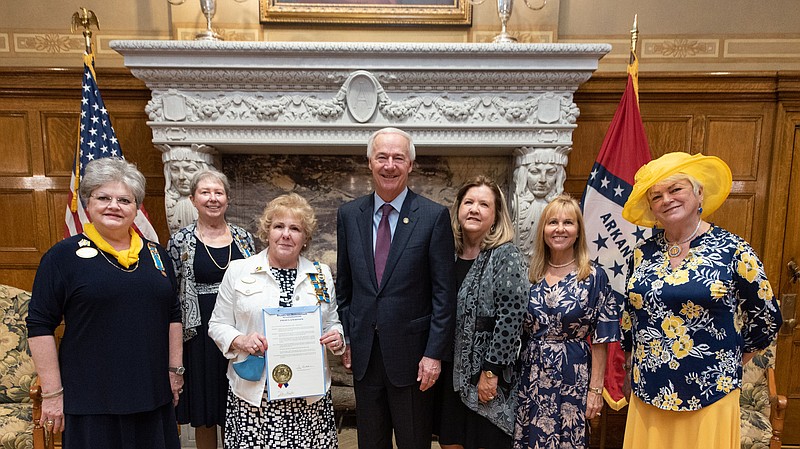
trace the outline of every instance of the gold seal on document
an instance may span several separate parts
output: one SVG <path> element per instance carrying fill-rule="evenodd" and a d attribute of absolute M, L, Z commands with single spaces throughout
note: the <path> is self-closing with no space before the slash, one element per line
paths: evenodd
<path fill-rule="evenodd" d="M 280 364 L 274 367 L 272 372 L 272 376 L 275 381 L 280 384 L 286 384 L 291 380 L 292 376 L 292 370 L 288 365 L 284 364 Z"/>

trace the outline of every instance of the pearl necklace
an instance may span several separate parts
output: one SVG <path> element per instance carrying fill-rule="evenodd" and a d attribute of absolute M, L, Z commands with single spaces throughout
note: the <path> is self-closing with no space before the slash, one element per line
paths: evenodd
<path fill-rule="evenodd" d="M 554 264 L 550 261 L 548 259 L 548 265 L 554 268 L 563 268 L 568 266 L 574 263 L 575 259 L 573 257 L 573 259 L 563 264 Z"/>
<path fill-rule="evenodd" d="M 692 240 L 697 234 L 701 224 L 703 220 L 699 220 L 696 227 L 691 235 L 685 239 L 679 242 L 669 242 L 666 237 L 666 230 L 664 233 L 664 239 L 667 245 L 667 253 L 670 258 L 674 258 L 678 257 L 682 254 L 683 250 L 680 246 L 681 245 Z"/>

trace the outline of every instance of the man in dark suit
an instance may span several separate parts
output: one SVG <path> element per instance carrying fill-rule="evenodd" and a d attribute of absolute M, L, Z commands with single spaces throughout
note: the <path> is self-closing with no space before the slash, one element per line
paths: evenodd
<path fill-rule="evenodd" d="M 338 257 L 336 287 L 339 312 L 349 344 L 343 359 L 344 367 L 352 367 L 357 405 L 358 440 L 360 449 L 392 449 L 392 431 L 400 449 L 430 449 L 433 408 L 433 387 L 441 370 L 441 360 L 452 348 L 455 315 L 454 245 L 449 212 L 445 207 L 412 192 L 407 186 L 415 157 L 415 150 L 411 137 L 400 129 L 386 128 L 374 133 L 369 139 L 367 155 L 376 191 L 339 207 L 337 221 L 337 244 Z"/>

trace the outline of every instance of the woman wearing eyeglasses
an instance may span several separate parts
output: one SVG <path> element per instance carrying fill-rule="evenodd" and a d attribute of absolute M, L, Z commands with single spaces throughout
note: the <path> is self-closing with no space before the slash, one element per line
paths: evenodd
<path fill-rule="evenodd" d="M 180 444 L 175 423 L 174 407 L 183 384 L 182 372 L 181 316 L 172 264 L 164 248 L 139 236 L 132 226 L 145 192 L 145 177 L 131 164 L 119 158 L 104 158 L 88 163 L 79 189 L 91 219 L 82 233 L 57 243 L 42 258 L 34 282 L 27 320 L 29 345 L 43 391 L 42 418 L 47 430 L 63 431 L 63 448 L 179 449 Z M 53 333 L 63 319 L 64 336 L 57 350 Z"/>

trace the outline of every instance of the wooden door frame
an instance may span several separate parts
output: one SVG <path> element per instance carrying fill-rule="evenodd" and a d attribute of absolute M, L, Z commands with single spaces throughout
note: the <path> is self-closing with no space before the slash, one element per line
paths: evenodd
<path fill-rule="evenodd" d="M 798 293 L 798 286 L 790 284 L 790 277 L 786 268 L 788 261 L 800 254 L 790 254 L 785 247 L 785 241 L 790 229 L 797 229 L 800 223 L 797 211 L 789 211 L 790 203 L 799 201 L 793 197 L 799 192 L 791 193 L 792 179 L 797 184 L 800 179 L 800 79 L 796 73 L 785 78 L 778 76 L 778 91 L 779 99 L 776 120 L 776 137 L 771 160 L 771 179 L 769 195 L 769 215 L 765 232 L 765 265 L 777 298 L 786 293 Z M 777 343 L 776 366 L 777 389 L 780 394 L 788 395 L 788 387 L 785 380 L 798 373 L 792 371 L 790 363 L 794 332 L 787 334 L 779 334 Z M 800 411 L 787 409 L 787 413 L 798 414 Z"/>

